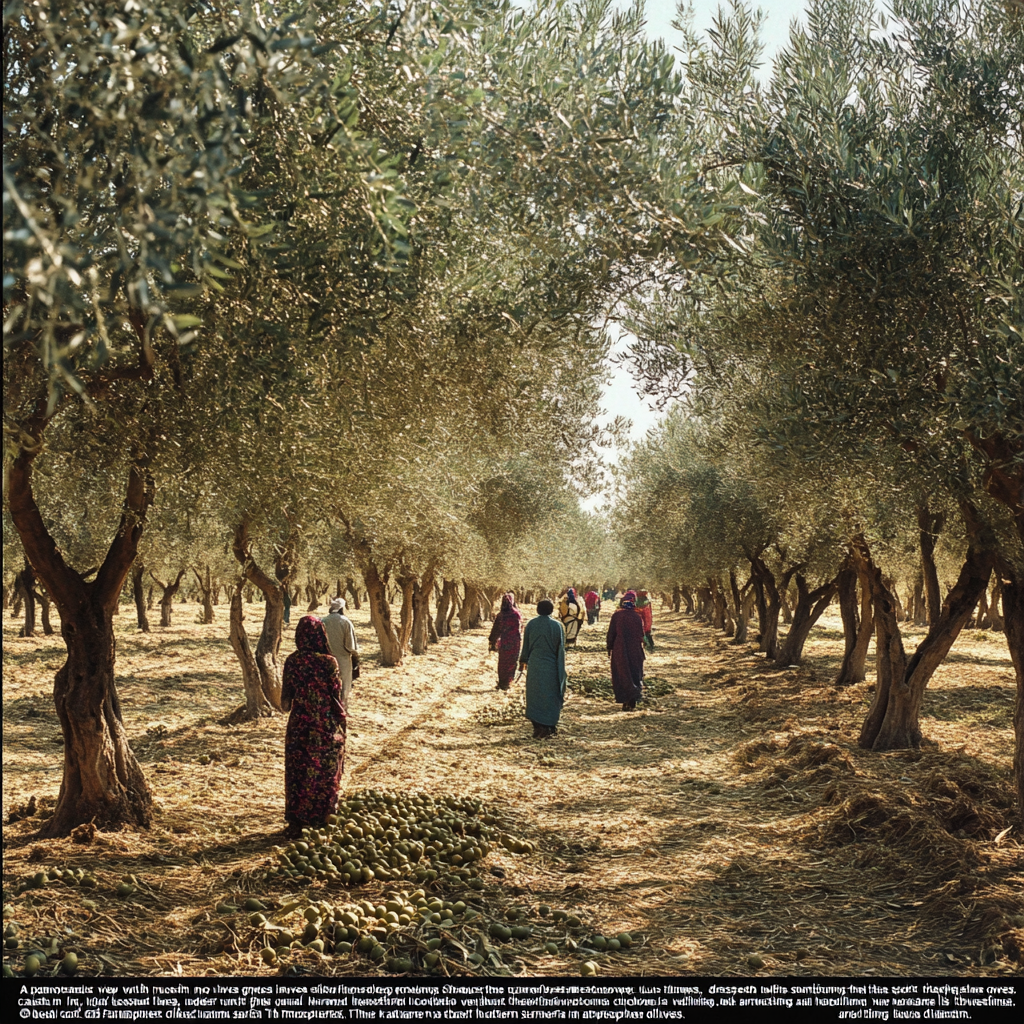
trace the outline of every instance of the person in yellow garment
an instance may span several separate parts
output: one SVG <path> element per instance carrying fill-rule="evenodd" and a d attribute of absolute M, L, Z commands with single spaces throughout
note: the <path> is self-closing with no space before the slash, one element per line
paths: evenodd
<path fill-rule="evenodd" d="M 569 587 L 559 603 L 559 617 L 564 628 L 566 645 L 571 646 L 575 644 L 585 615 L 585 607 L 583 603 L 578 597 L 573 587 Z"/>

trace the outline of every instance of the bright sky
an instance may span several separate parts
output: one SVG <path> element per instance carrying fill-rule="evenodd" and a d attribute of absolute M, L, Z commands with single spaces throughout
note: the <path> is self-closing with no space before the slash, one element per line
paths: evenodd
<path fill-rule="evenodd" d="M 605 421 L 621 415 L 632 420 L 631 438 L 639 439 L 657 422 L 658 414 L 636 394 L 629 371 L 621 367 L 609 367 L 611 378 L 604 395 Z M 762 36 L 765 46 L 764 56 L 766 65 L 765 71 L 769 71 L 772 55 L 787 42 L 791 21 L 802 17 L 806 0 L 763 0 L 760 6 L 767 16 Z M 678 35 L 670 26 L 676 15 L 676 0 L 647 0 L 648 33 L 653 37 L 661 37 L 671 46 Z M 699 33 L 709 28 L 720 5 L 718 0 L 691 0 L 694 16 L 694 26 Z M 595 510 L 605 503 L 605 495 L 597 495 L 583 503 L 586 509 Z M 617 349 L 625 349 L 629 337 L 616 344 Z M 613 451 L 606 454 L 613 462 L 618 453 Z"/>

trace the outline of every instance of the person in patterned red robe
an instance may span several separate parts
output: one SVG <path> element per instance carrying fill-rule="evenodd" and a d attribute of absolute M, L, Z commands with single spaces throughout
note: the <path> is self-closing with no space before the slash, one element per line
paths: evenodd
<path fill-rule="evenodd" d="M 497 690 L 508 690 L 514 677 L 521 647 L 522 615 L 516 604 L 514 594 L 509 592 L 503 596 L 501 608 L 492 625 L 489 638 L 489 647 L 491 651 L 497 651 L 499 656 L 497 670 L 498 677 Z"/>
<path fill-rule="evenodd" d="M 331 655 L 326 633 L 320 619 L 314 616 L 306 616 L 299 621 L 296 631 L 296 651 L 288 657 L 284 665 L 281 701 L 283 710 L 290 712 L 285 736 L 285 817 L 293 827 L 323 825 L 337 804 L 344 759 L 346 724 L 346 713 L 341 701 L 341 681 L 337 660 Z"/>

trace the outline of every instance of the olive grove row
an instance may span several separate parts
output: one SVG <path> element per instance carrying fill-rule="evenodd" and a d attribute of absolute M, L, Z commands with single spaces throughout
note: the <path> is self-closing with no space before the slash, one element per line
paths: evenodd
<path fill-rule="evenodd" d="M 648 390 L 672 410 L 619 470 L 622 547 L 634 551 L 638 568 L 666 588 L 688 583 L 719 626 L 731 619 L 738 640 L 756 609 L 761 650 L 784 665 L 799 660 L 811 624 L 837 597 L 847 637 L 839 684 L 863 680 L 869 640 L 875 636 L 877 683 L 859 742 L 877 750 L 920 745 L 919 713 L 927 683 L 967 622 L 981 620 L 1004 631 L 1017 679 L 1015 775 L 1020 807 L 1024 812 L 1024 314 L 1021 301 L 1024 224 L 1021 113 L 1024 94 L 1024 12 L 1014 6 L 894 3 L 892 23 L 858 0 L 809 6 L 807 30 L 794 33 L 764 87 L 753 78 L 751 25 L 738 13 L 720 25 L 718 49 L 695 60 L 690 75 L 712 95 L 723 94 L 719 169 L 739 167 L 749 204 L 748 233 L 717 279 L 704 277 L 676 293 L 632 306 L 633 361 Z M 900 587 L 928 633 L 913 652 L 904 648 Z M 788 636 L 779 639 L 779 611 L 791 590 L 795 600 Z"/>
<path fill-rule="evenodd" d="M 48 832 L 61 835 L 81 822 L 148 824 L 150 789 L 127 741 L 117 698 L 113 617 L 133 571 L 171 587 L 187 565 L 227 583 L 240 612 L 245 585 L 263 594 L 265 624 L 252 654 L 233 628 L 252 715 L 275 693 L 285 597 L 300 579 L 362 579 L 386 665 L 424 642 L 431 593 L 499 586 L 550 587 L 572 579 L 619 579 L 627 567 L 671 583 L 722 579 L 746 557 L 766 603 L 761 635 L 771 637 L 772 575 L 813 595 L 845 566 L 868 590 L 884 660 L 873 715 L 892 742 L 915 742 L 904 706 L 964 612 L 997 572 L 1007 639 L 1024 690 L 1024 456 L 1020 388 L 1021 37 L 1018 8 L 985 1 L 964 12 L 953 0 L 897 0 L 889 27 L 861 0 L 814 0 L 766 85 L 757 76 L 757 17 L 740 2 L 722 15 L 709 43 L 682 29 L 680 57 L 644 36 L 642 6 L 618 12 L 609 0 L 499 0 L 272 2 L 223 7 L 95 0 L 54 19 L 40 0 L 5 8 L 4 336 L 5 544 L 55 606 L 69 655 L 53 689 L 64 738 L 64 779 Z M 943 538 L 965 537 L 967 555 L 925 656 L 905 658 L 878 555 L 889 539 L 873 510 L 901 504 Z M 595 426 L 609 342 L 601 325 L 617 317 L 637 335 L 633 366 L 652 394 L 688 405 L 620 470 L 610 536 L 577 503 L 603 480 L 594 449 L 624 428 Z M 407 623 L 391 622 L 388 586 L 406 595 Z M 1024 781 L 1024 700 L 1018 702 L 1018 779 Z"/>

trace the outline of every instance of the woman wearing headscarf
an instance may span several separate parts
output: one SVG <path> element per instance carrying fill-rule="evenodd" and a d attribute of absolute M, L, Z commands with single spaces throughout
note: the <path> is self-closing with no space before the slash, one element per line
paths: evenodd
<path fill-rule="evenodd" d="M 286 730 L 285 747 L 285 817 L 294 827 L 322 825 L 336 806 L 344 760 L 346 713 L 341 701 L 341 680 L 337 662 L 330 652 L 327 636 L 320 618 L 305 615 L 296 626 L 296 651 L 288 657 L 284 665 L 281 701 L 283 710 L 290 712 Z"/>
<path fill-rule="evenodd" d="M 493 622 L 489 638 L 489 649 L 499 653 L 497 671 L 498 675 L 497 690 L 508 690 L 514 677 L 521 647 L 522 615 L 517 606 L 513 592 L 508 592 L 503 596 L 500 610 Z"/>
<path fill-rule="evenodd" d="M 611 677 L 616 701 L 622 703 L 624 711 L 635 710 L 636 703 L 642 696 L 643 667 L 645 658 L 643 623 L 636 610 L 636 593 L 630 589 L 622 598 L 619 609 L 611 616 L 607 636 L 607 650 L 611 659 Z"/>
<path fill-rule="evenodd" d="M 550 600 L 541 600 L 537 606 L 537 616 L 526 625 L 520 659 L 520 666 L 527 669 L 526 686 L 526 716 L 534 725 L 534 738 L 544 738 L 556 733 L 564 698 L 566 682 L 565 657 L 565 635 L 562 625 L 552 617 L 555 608 Z"/>
<path fill-rule="evenodd" d="M 644 635 L 643 642 L 648 651 L 653 652 L 654 646 L 652 635 L 653 609 L 647 590 L 640 590 L 637 595 L 636 606 L 636 611 L 640 615 L 643 626 Z"/>
<path fill-rule="evenodd" d="M 564 630 L 566 645 L 574 645 L 578 636 L 584 616 L 584 611 L 582 603 L 578 598 L 573 587 L 569 587 L 561 600 L 559 608 L 559 614 Z"/>

